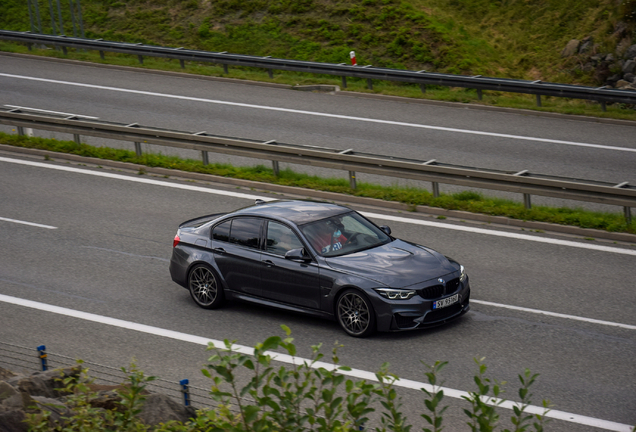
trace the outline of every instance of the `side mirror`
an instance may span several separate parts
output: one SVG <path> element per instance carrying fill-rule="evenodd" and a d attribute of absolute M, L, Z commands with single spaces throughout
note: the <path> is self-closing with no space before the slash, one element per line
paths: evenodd
<path fill-rule="evenodd" d="M 382 226 L 378 227 L 389 236 L 391 235 L 391 228 L 389 226 L 384 225 Z"/>
<path fill-rule="evenodd" d="M 285 253 L 285 259 L 297 261 L 307 261 L 311 259 L 307 253 L 305 252 L 304 248 L 300 248 L 296 249 L 292 249 Z"/>

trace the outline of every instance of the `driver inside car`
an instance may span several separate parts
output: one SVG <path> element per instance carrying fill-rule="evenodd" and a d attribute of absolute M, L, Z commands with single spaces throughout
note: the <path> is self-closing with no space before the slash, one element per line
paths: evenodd
<path fill-rule="evenodd" d="M 319 228 L 311 235 L 309 235 L 312 245 L 315 249 L 320 250 L 323 255 L 329 252 L 340 250 L 347 240 L 342 231 L 345 227 L 343 225 L 332 220 L 328 220 L 321 224 L 317 224 L 316 228 Z M 307 231 L 306 234 L 310 234 Z"/>

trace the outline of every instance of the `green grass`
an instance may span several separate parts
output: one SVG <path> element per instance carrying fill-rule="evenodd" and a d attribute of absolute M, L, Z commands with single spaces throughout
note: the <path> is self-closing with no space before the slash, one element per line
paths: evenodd
<path fill-rule="evenodd" d="M 154 167 L 159 167 L 183 171 L 201 173 L 274 184 L 299 187 L 303 188 L 404 203 L 412 207 L 420 205 L 498 216 L 503 216 L 521 220 L 537 221 L 617 232 L 636 233 L 636 220 L 627 225 L 622 214 L 593 212 L 578 208 L 556 208 L 537 206 L 527 209 L 520 203 L 504 199 L 487 197 L 480 193 L 467 191 L 435 197 L 429 191 L 412 187 L 384 186 L 359 182 L 355 190 L 351 189 L 347 180 L 338 178 L 323 178 L 295 172 L 289 169 L 281 170 L 278 176 L 274 175 L 273 169 L 260 165 L 249 167 L 237 167 L 227 164 L 215 164 L 203 165 L 201 161 L 150 153 L 138 157 L 134 151 L 94 146 L 67 141 L 0 133 L 0 143 L 21 147 L 40 149 L 89 157 L 133 163 Z M 146 172 L 141 169 L 138 174 L 143 176 Z"/>

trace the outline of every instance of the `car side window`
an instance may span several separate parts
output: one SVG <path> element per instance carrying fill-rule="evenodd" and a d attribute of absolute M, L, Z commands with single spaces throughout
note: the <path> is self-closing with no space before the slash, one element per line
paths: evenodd
<path fill-rule="evenodd" d="M 284 256 L 289 250 L 302 248 L 303 246 L 301 242 L 294 232 L 288 227 L 278 222 L 268 221 L 266 250 L 268 252 Z"/>
<path fill-rule="evenodd" d="M 263 220 L 256 218 L 234 218 L 232 222 L 229 239 L 230 243 L 235 243 L 244 246 L 255 248 L 259 248 L 260 230 Z"/>
<path fill-rule="evenodd" d="M 230 233 L 231 220 L 229 220 L 217 225 L 213 228 L 212 237 L 215 240 L 219 241 L 228 242 Z"/>

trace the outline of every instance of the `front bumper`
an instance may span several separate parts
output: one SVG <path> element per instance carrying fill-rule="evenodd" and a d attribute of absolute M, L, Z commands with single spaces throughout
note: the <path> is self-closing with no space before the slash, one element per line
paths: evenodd
<path fill-rule="evenodd" d="M 418 295 L 408 300 L 388 300 L 377 295 L 373 296 L 372 301 L 376 313 L 377 327 L 378 331 L 399 331 L 426 328 L 437 326 L 457 318 L 470 310 L 470 286 L 468 278 L 453 292 L 446 294 L 439 298 L 431 299 L 426 299 Z M 433 310 L 433 303 L 438 300 L 450 297 L 456 294 L 460 295 L 457 303 L 437 310 Z"/>

